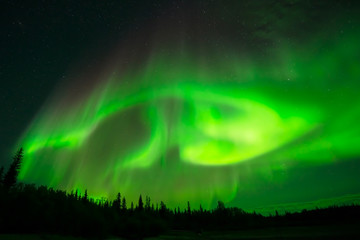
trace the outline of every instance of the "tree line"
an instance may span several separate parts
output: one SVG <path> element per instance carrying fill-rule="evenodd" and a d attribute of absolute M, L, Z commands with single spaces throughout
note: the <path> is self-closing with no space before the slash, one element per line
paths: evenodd
<path fill-rule="evenodd" d="M 192 209 L 190 202 L 187 202 L 187 208 L 183 210 L 179 208 L 169 209 L 163 201 L 158 204 L 151 203 L 151 197 L 140 195 L 137 203 L 132 202 L 128 203 L 125 197 L 118 193 L 114 200 L 110 201 L 106 199 L 94 199 L 89 197 L 87 189 L 82 195 L 77 191 L 68 192 L 47 187 L 16 182 L 21 167 L 23 156 L 23 149 L 20 149 L 15 155 L 11 164 L 6 172 L 2 166 L 0 170 L 0 233 L 40 233 L 79 236 L 91 238 L 102 238 L 116 236 L 132 239 L 139 239 L 150 236 L 156 236 L 169 230 L 179 230 L 194 231 L 199 234 L 205 231 L 239 230 L 257 228 L 284 226 L 301 226 L 315 224 L 333 224 L 360 221 L 360 205 L 342 206 L 334 206 L 322 209 L 306 210 L 296 213 L 275 214 L 271 216 L 264 216 L 255 212 L 250 213 L 236 207 L 225 207 L 224 203 L 219 201 L 216 208 L 211 210 L 203 209 L 200 205 L 199 209 Z"/>

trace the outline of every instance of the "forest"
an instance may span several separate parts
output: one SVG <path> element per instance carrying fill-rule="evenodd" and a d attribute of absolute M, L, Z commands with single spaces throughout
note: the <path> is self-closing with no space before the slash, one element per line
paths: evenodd
<path fill-rule="evenodd" d="M 360 206 L 355 204 L 344 206 L 331 206 L 327 208 L 318 208 L 299 212 L 280 214 L 276 211 L 273 215 L 265 216 L 255 212 L 250 213 L 236 207 L 226 207 L 224 203 L 219 201 L 215 209 L 192 208 L 191 203 L 187 201 L 187 209 L 178 208 L 172 209 L 168 208 L 164 202 L 152 203 L 150 197 L 139 195 L 138 202 L 127 202 L 126 197 L 119 192 L 114 200 L 96 199 L 91 198 L 86 190 L 83 195 L 75 191 L 68 192 L 47 187 L 18 182 L 17 178 L 21 167 L 23 156 L 23 149 L 20 149 L 13 158 L 13 162 L 6 171 L 3 166 L 0 171 L 0 234 L 49 234 L 97 239 L 105 239 L 111 237 L 120 237 L 128 239 L 142 239 L 146 237 L 156 236 L 171 231 L 190 231 L 201 237 L 201 233 L 215 231 L 219 232 L 234 231 L 257 230 L 269 228 L 273 229 L 297 226 L 334 226 L 360 223 Z"/>

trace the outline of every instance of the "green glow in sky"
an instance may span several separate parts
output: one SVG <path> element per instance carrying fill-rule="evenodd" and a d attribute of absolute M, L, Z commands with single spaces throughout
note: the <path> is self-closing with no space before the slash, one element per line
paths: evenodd
<path fill-rule="evenodd" d="M 314 178 L 302 179 L 302 172 L 323 166 L 332 166 L 360 156 L 360 100 L 359 33 L 345 29 L 341 36 L 334 35 L 335 29 L 304 43 L 287 44 L 283 43 L 272 45 L 261 59 L 248 53 L 238 53 L 229 46 L 225 49 L 209 49 L 200 56 L 185 46 L 154 46 L 153 50 L 141 65 L 130 64 L 125 67 L 119 67 L 122 57 L 113 66 L 90 90 L 78 93 L 80 99 L 68 100 L 72 93 L 59 89 L 56 96 L 49 100 L 30 125 L 19 142 L 26 150 L 24 165 L 19 178 L 25 181 L 44 184 L 69 190 L 77 188 L 82 190 L 86 188 L 94 196 L 106 196 L 113 198 L 119 191 L 130 200 L 136 200 L 139 194 L 150 195 L 154 201 L 164 200 L 171 207 L 185 204 L 188 200 L 195 206 L 211 207 L 217 199 L 233 205 L 248 208 L 274 204 L 309 200 L 296 196 L 296 187 L 274 197 L 280 190 L 267 192 L 263 189 L 286 187 L 287 182 L 295 182 L 303 187 L 301 191 L 310 199 L 337 196 L 341 190 L 323 193 L 313 188 Z M 325 175 L 326 185 L 338 180 Z M 321 189 L 325 183 L 318 183 L 317 189 Z"/>

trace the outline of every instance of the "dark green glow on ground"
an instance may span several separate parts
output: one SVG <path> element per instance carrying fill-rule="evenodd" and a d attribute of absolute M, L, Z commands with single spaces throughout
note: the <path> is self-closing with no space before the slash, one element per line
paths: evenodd
<path fill-rule="evenodd" d="M 154 201 L 164 200 L 171 208 L 189 200 L 194 206 L 210 207 L 217 199 L 246 208 L 280 203 L 308 201 L 351 193 L 356 187 L 343 191 L 348 182 L 341 183 L 341 179 L 333 179 L 331 173 L 303 178 L 303 173 L 319 169 L 340 166 L 360 155 L 360 81 L 360 57 L 359 32 L 352 29 L 332 29 L 303 43 L 287 44 L 283 42 L 273 45 L 261 59 L 248 53 L 237 53 L 230 45 L 220 51 L 209 48 L 200 55 L 185 45 L 181 46 L 169 44 L 161 48 L 155 45 L 141 65 L 129 64 L 125 68 L 117 66 L 122 58 L 116 60 L 111 70 L 97 81 L 97 85 L 81 95 L 77 101 L 65 100 L 69 94 L 64 90 L 59 90 L 54 98 L 47 103 L 31 124 L 20 140 L 26 151 L 26 159 L 20 176 L 24 181 L 40 183 L 69 190 L 77 188 L 82 190 L 86 189 L 95 196 L 107 196 L 113 198 L 119 190 L 130 200 L 137 200 L 139 193 L 150 195 Z M 303 185 L 301 194 L 309 198 L 298 197 L 299 185 Z M 331 185 L 335 187 L 330 192 L 321 191 Z M 289 182 L 296 183 L 294 188 L 287 186 Z M 280 188 L 285 188 L 286 194 L 281 194 Z M 316 182 L 316 177 L 324 179 Z"/>

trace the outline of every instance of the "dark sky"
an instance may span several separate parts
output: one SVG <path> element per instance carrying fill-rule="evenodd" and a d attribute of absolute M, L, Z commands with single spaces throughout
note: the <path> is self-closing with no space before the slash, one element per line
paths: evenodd
<path fill-rule="evenodd" d="M 218 14 L 213 16 L 212 23 L 219 21 L 232 21 L 245 5 L 252 5 L 252 12 L 247 15 L 245 25 L 251 26 L 258 16 L 264 15 L 271 20 L 272 15 L 267 12 L 267 8 L 280 5 L 274 1 L 247 1 L 225 1 L 199 1 L 195 4 L 189 1 L 72 1 L 12 1 L 2 1 L 0 10 L 1 26 L 0 78 L 1 82 L 0 95 L 2 102 L 0 133 L 1 160 L 7 159 L 15 141 L 24 130 L 54 88 L 80 62 L 107 47 L 117 43 L 132 33 L 143 29 L 148 22 L 167 14 L 172 10 L 182 8 L 185 15 L 196 4 L 199 14 L 214 9 Z M 313 1 L 303 1 L 300 5 L 306 6 L 312 11 L 303 14 L 308 14 L 307 19 L 312 18 L 316 26 L 319 15 L 313 18 L 312 14 L 321 11 L 325 3 L 310 3 Z M 335 11 L 339 4 L 334 1 L 325 1 L 327 10 L 322 17 L 329 17 L 328 10 Z M 351 6 L 356 5 L 356 1 L 342 1 L 342 6 Z M 295 13 L 289 12 L 284 15 L 290 24 Z M 281 1 L 282 7 L 299 1 Z M 296 34 L 302 32 L 295 28 L 291 33 Z M 91 59 L 87 59 L 86 64 L 91 64 Z"/>
<path fill-rule="evenodd" d="M 0 94 L 2 102 L 0 125 L 0 150 L 1 162 L 7 161 L 14 144 L 24 130 L 55 87 L 74 67 L 88 55 L 94 54 L 107 46 L 115 44 L 135 29 L 139 29 L 148 21 L 158 16 L 173 3 L 169 1 L 2 1 L 0 10 L 1 26 L 0 79 L 1 83 Z M 91 59 L 87 59 L 86 64 L 91 64 Z"/>
<path fill-rule="evenodd" d="M 298 40 L 307 35 L 309 26 L 313 27 L 321 22 L 328 21 L 331 28 L 333 16 L 340 8 L 355 9 L 359 6 L 358 1 L 322 1 L 315 3 L 309 1 L 269 1 L 240 1 L 225 1 L 199 1 L 195 4 L 189 1 L 58 1 L 2 1 L 0 12 L 1 24 L 0 80 L 1 82 L 0 95 L 2 103 L 0 126 L 0 152 L 1 161 L 9 157 L 13 145 L 58 83 L 78 66 L 80 62 L 88 65 L 95 64 L 92 59 L 96 52 L 101 52 L 109 46 L 115 45 L 132 33 L 142 30 L 148 22 L 167 14 L 174 9 L 182 8 L 185 16 L 190 8 L 196 5 L 199 13 L 214 9 L 219 16 L 213 15 L 212 22 L 220 21 L 233 21 L 244 6 L 251 5 L 251 12 L 241 19 L 248 26 L 256 24 L 260 16 L 277 27 L 284 28 Z M 271 20 L 273 16 L 267 9 L 280 6 L 284 8 L 295 3 L 302 6 L 301 11 L 290 11 L 282 13 L 284 20 L 281 27 Z M 290 27 L 297 14 L 303 14 L 305 19 L 313 21 L 309 24 L 299 27 Z M 257 28 L 270 28 L 266 24 Z"/>
<path fill-rule="evenodd" d="M 239 83 L 239 90 L 252 84 L 265 96 L 272 96 L 274 100 L 268 102 L 268 107 L 275 106 L 291 115 L 296 111 L 311 123 L 316 113 L 301 112 L 293 109 L 298 103 L 308 107 L 309 112 L 313 106 L 318 106 L 325 116 L 317 127 L 317 131 L 311 132 L 279 149 L 279 154 L 284 161 L 271 165 L 267 159 L 252 161 L 248 164 L 214 168 L 187 164 L 165 167 L 154 164 L 145 175 L 141 167 L 136 171 L 123 168 L 131 174 L 139 174 L 140 182 L 132 181 L 131 191 L 137 196 L 142 187 L 148 187 L 142 179 L 147 175 L 152 182 L 154 173 L 161 174 L 167 171 L 164 177 L 166 183 L 175 183 L 177 178 L 184 188 L 182 198 L 187 199 L 192 190 L 196 193 L 207 187 L 220 196 L 230 196 L 237 205 L 260 205 L 296 201 L 301 202 L 358 193 L 359 184 L 355 184 L 359 166 L 357 145 L 351 142 L 359 128 L 354 124 L 359 113 L 357 105 L 358 94 L 353 92 L 359 85 L 356 80 L 359 72 L 354 59 L 358 59 L 357 46 L 353 41 L 360 37 L 359 25 L 360 1 L 266 0 L 250 1 L 168 1 L 133 0 L 109 1 L 2 1 L 0 8 L 1 27 L 0 50 L 0 98 L 2 102 L 0 115 L 0 165 L 9 163 L 16 144 L 28 126 L 43 139 L 56 139 L 56 134 L 65 128 L 65 137 L 70 127 L 76 132 L 74 126 L 65 124 L 70 119 L 80 119 L 75 125 L 81 125 L 81 119 L 92 119 L 89 114 L 69 114 L 77 110 L 76 100 L 98 104 L 106 109 L 107 104 L 97 101 L 91 102 L 93 96 L 102 92 L 101 84 L 110 83 L 108 77 L 102 78 L 94 76 L 109 62 L 116 71 L 118 62 L 129 60 L 130 69 L 140 75 L 153 66 L 150 72 L 161 80 L 162 76 L 156 71 L 174 71 L 184 78 L 201 73 L 206 77 L 198 77 L 199 84 L 211 82 L 218 84 L 220 80 Z M 116 123 L 120 133 L 125 127 L 118 123 L 122 118 L 112 118 L 110 113 L 107 121 L 100 121 L 94 134 L 90 128 L 87 143 L 95 142 L 90 147 L 85 144 L 78 154 L 92 163 L 86 164 L 78 159 L 74 160 L 70 170 L 64 162 L 77 156 L 75 151 L 67 159 L 63 159 L 62 143 L 42 149 L 43 140 L 32 141 L 33 135 L 26 136 L 28 144 L 39 148 L 36 156 L 27 163 L 27 172 L 33 182 L 74 189 L 82 179 L 87 187 L 92 180 L 98 182 L 91 171 L 83 171 L 84 166 L 95 166 L 94 171 L 101 171 L 101 182 L 108 187 L 107 173 L 111 172 L 115 165 L 122 162 L 107 164 L 91 160 L 97 153 L 104 158 L 104 149 Z M 131 93 L 143 79 L 134 77 L 128 88 L 122 86 L 120 80 L 114 85 L 119 92 Z M 249 74 L 249 85 L 242 85 L 242 79 L 232 79 L 228 71 L 235 71 L 238 75 L 244 68 Z M 170 55 L 185 46 L 186 61 L 181 62 L 177 55 Z M 281 80 L 283 73 L 294 76 L 295 82 Z M 177 177 L 183 168 L 189 168 L 187 178 Z M 35 118 L 47 125 L 43 128 L 32 123 Z M 245 198 L 235 186 L 245 186 Z M 89 76 L 74 83 L 79 73 Z M 53 174 L 48 169 L 52 167 L 61 174 Z M 48 158 L 48 150 L 53 152 L 55 158 Z M 169 149 L 178 156 L 180 149 Z M 117 56 L 119 49 L 124 52 L 124 57 Z M 78 91 L 78 82 L 86 86 Z M 202 201 L 204 197 L 196 195 L 194 199 Z M 167 111 L 168 103 L 164 103 L 161 107 Z M 237 176 L 230 179 L 233 185 L 227 183 L 229 176 Z M 131 142 L 125 135 L 123 143 Z M 108 160 L 113 161 L 110 148 Z M 56 170 L 51 163 L 61 165 Z M 289 109 L 286 101 L 293 101 Z M 165 201 L 168 194 L 165 190 L 163 194 Z M 105 99 L 111 103 L 111 94 Z M 219 104 L 219 110 L 228 110 Z M 313 135 L 314 141 L 305 141 Z M 163 58 L 168 60 L 167 64 L 162 64 Z M 218 180 L 213 177 L 222 172 Z M 230 121 L 223 124 L 225 130 Z M 276 156 L 277 150 L 269 153 Z M 194 184 L 186 179 L 203 184 Z M 201 112 L 201 106 L 194 110 Z M 186 118 L 191 111 L 185 111 Z M 104 187 L 97 194 L 103 194 Z M 172 62 L 181 66 L 173 67 Z M 171 129 L 170 124 L 163 129 Z M 67 186 L 62 182 L 71 182 Z M 218 149 L 223 150 L 221 143 Z M 231 194 L 238 191 L 238 195 Z"/>

